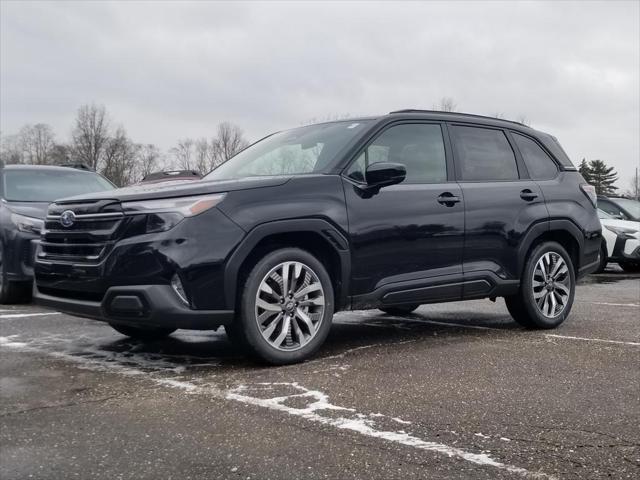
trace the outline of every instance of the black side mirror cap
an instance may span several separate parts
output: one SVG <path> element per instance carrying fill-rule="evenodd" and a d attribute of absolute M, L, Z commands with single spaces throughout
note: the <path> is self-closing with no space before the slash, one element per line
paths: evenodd
<path fill-rule="evenodd" d="M 387 162 L 380 162 L 378 163 L 374 163 L 368 166 L 365 173 L 365 178 L 368 187 L 380 188 L 400 183 L 406 179 L 406 168 L 403 164 Z"/>

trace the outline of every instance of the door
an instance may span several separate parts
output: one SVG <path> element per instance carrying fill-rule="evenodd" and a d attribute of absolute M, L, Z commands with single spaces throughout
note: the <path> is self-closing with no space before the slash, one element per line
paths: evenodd
<path fill-rule="evenodd" d="M 519 279 L 518 252 L 525 233 L 535 222 L 548 220 L 548 215 L 542 193 L 536 182 L 527 178 L 526 170 L 518 161 L 507 135 L 500 129 L 461 125 L 450 125 L 449 130 L 453 146 L 457 177 L 465 200 L 465 240 L 463 266 L 465 277 L 464 298 L 483 296 L 491 291 L 497 283 L 504 285 Z"/>
<path fill-rule="evenodd" d="M 460 283 L 444 288 L 431 288 L 434 286 L 461 280 L 464 225 L 464 210 L 460 188 L 452 179 L 451 162 L 449 168 L 442 126 L 436 123 L 404 123 L 391 125 L 371 142 L 344 173 L 344 182 L 352 250 L 352 267 L 351 296 L 362 297 L 354 300 L 354 305 L 365 307 L 380 301 L 384 303 L 424 303 L 444 294 L 449 300 L 461 297 Z M 383 188 L 374 194 L 365 188 L 365 171 L 367 166 L 378 162 L 392 162 L 404 164 L 408 173 L 402 183 Z"/>

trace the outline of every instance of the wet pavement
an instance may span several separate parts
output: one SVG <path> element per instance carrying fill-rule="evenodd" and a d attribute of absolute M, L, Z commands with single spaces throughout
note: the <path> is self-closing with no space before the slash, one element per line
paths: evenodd
<path fill-rule="evenodd" d="M 237 354 L 222 332 L 178 332 L 164 340 L 144 344 L 126 339 L 104 324 L 45 310 L 32 305 L 0 306 L 0 476 L 3 480 L 91 478 L 118 479 L 317 479 L 379 478 L 383 479 L 640 478 L 640 275 L 628 275 L 612 267 L 606 273 L 589 277 L 579 285 L 571 317 L 554 331 L 526 331 L 512 322 L 501 299 L 423 306 L 407 318 L 392 317 L 373 310 L 337 314 L 328 341 L 314 359 L 300 365 L 273 368 L 259 366 Z"/>

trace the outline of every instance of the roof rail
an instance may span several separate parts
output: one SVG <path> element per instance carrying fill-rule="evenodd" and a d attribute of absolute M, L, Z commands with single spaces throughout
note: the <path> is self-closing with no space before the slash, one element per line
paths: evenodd
<path fill-rule="evenodd" d="M 464 116 L 476 118 L 490 119 L 500 121 L 507 122 L 531 128 L 529 126 L 517 121 L 510 120 L 482 115 L 465 113 L 459 112 L 449 112 L 437 110 L 410 109 L 409 109 L 403 109 L 389 112 L 389 114 L 406 113 L 421 113 L 440 114 L 444 114 Z"/>

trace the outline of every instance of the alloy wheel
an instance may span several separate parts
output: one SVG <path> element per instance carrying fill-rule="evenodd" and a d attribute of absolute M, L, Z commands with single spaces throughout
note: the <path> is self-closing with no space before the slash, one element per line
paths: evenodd
<path fill-rule="evenodd" d="M 532 285 L 534 300 L 539 311 L 547 318 L 554 318 L 561 314 L 565 309 L 569 300 L 571 292 L 571 279 L 568 267 L 565 261 L 561 255 L 553 251 L 543 254 L 536 264 L 533 274 Z"/>
<path fill-rule="evenodd" d="M 315 272 L 305 264 L 295 261 L 281 263 L 270 270 L 261 281 L 256 297 L 255 308 L 255 318 L 262 337 L 274 348 L 285 351 L 295 351 L 309 343 L 316 335 L 323 319 L 325 307 L 325 294 L 321 283 Z"/>

